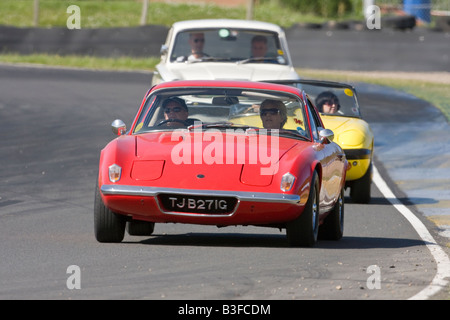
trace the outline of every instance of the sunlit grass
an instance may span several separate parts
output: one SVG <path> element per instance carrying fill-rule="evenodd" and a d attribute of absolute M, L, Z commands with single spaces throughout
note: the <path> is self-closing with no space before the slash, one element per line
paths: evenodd
<path fill-rule="evenodd" d="M 89 0 L 39 0 L 39 27 L 65 27 L 71 13 L 67 13 L 67 8 L 71 5 L 76 5 L 80 8 L 81 28 L 135 27 L 140 24 L 142 8 L 142 0 L 116 0 L 112 1 L 100 0 L 95 1 Z M 230 7 L 223 7 L 212 4 L 196 4 L 172 2 L 168 3 L 149 1 L 148 12 L 146 24 L 170 26 L 177 21 L 191 19 L 225 18 L 236 19 L 246 19 L 246 6 Z M 299 22 L 324 22 L 325 18 L 312 15 L 293 10 L 274 1 L 255 2 L 253 19 L 274 23 L 287 28 Z M 0 0 L 0 25 L 4 25 L 20 27 L 33 27 L 33 0 Z"/>
<path fill-rule="evenodd" d="M 31 64 L 66 67 L 73 68 L 84 68 L 100 70 L 119 70 L 142 71 L 153 71 L 156 65 L 159 61 L 159 57 L 153 57 L 143 58 L 124 56 L 122 57 L 106 58 L 90 56 L 84 56 L 70 55 L 64 56 L 52 54 L 35 54 L 29 55 L 7 54 L 0 54 L 0 62 L 6 63 L 23 64 Z"/>

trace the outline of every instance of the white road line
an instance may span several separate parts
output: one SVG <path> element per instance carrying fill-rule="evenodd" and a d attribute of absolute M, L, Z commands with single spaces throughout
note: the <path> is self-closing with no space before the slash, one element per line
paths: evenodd
<path fill-rule="evenodd" d="M 421 291 L 415 295 L 409 298 L 409 300 L 425 300 L 430 298 L 446 286 L 450 281 L 445 279 L 450 277 L 450 260 L 445 252 L 436 242 L 425 226 L 410 210 L 397 199 L 386 183 L 381 177 L 376 167 L 373 165 L 373 181 L 382 194 L 410 223 L 427 246 L 437 265 L 437 271 L 435 276 L 431 283 Z"/>

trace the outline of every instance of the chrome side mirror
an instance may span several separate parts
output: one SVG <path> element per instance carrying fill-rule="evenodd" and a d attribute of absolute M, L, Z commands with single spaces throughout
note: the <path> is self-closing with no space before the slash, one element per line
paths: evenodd
<path fill-rule="evenodd" d="M 113 133 L 116 135 L 122 135 L 126 133 L 126 125 L 122 120 L 118 119 L 117 119 L 113 121 L 111 125 Z"/>
<path fill-rule="evenodd" d="M 327 144 L 332 142 L 334 138 L 334 134 L 332 130 L 328 129 L 321 129 L 319 133 L 320 142 L 324 144 Z"/>
<path fill-rule="evenodd" d="M 161 45 L 160 52 L 161 55 L 166 55 L 168 53 L 168 49 L 169 49 L 167 45 L 166 44 L 162 44 L 164 45 Z"/>

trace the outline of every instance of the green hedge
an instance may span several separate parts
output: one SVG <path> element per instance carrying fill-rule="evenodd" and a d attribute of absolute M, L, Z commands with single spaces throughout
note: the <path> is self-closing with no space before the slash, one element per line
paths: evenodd
<path fill-rule="evenodd" d="M 362 0 L 358 1 L 352 0 L 278 0 L 281 5 L 292 8 L 294 10 L 300 11 L 303 14 L 311 14 L 323 17 L 331 18 L 335 18 L 344 16 L 354 12 L 362 7 Z"/>

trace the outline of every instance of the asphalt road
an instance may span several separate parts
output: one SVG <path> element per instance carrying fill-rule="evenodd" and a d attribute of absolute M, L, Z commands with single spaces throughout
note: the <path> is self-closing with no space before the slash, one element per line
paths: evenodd
<path fill-rule="evenodd" d="M 300 68 L 350 70 L 402 71 L 413 72 L 450 71 L 450 56 L 449 49 L 450 33 L 433 31 L 426 28 L 416 28 L 412 31 L 401 31 L 382 26 L 382 30 L 367 30 L 357 31 L 353 29 L 344 30 L 333 28 L 312 29 L 295 25 L 286 30 L 286 36 L 289 42 L 289 47 L 294 66 Z M 23 54 L 38 53 L 94 55 L 107 57 L 130 56 L 136 56 L 143 57 L 160 55 L 160 47 L 164 43 L 168 28 L 163 26 L 153 25 L 133 28 L 108 28 L 69 30 L 65 28 L 20 28 L 0 26 L 0 51 L 17 52 Z"/>
<path fill-rule="evenodd" d="M 374 70 L 379 71 L 433 72 L 450 71 L 450 53 L 449 49 L 450 33 L 440 32 L 435 32 L 425 29 L 417 28 L 413 31 L 401 31 L 389 29 L 360 31 L 348 30 L 312 30 L 301 28 L 290 28 L 286 33 L 293 62 L 296 67 L 301 68 L 362 71 Z"/>
<path fill-rule="evenodd" d="M 415 230 L 381 194 L 377 188 L 373 186 L 371 205 L 360 205 L 346 202 L 344 238 L 340 242 L 322 241 L 314 248 L 288 248 L 284 233 L 274 229 L 250 227 L 231 227 L 219 229 L 215 227 L 174 224 L 157 224 L 152 237 L 126 237 L 122 244 L 101 244 L 96 242 L 93 232 L 93 210 L 94 190 L 100 149 L 113 137 L 109 124 L 118 117 L 130 123 L 150 83 L 150 75 L 143 73 L 119 73 L 0 66 L 1 177 L 0 194 L 0 299 L 308 299 L 409 299 L 431 283 L 436 271 L 435 261 Z M 416 100 L 415 112 L 405 112 L 411 104 L 411 98 L 400 95 L 388 95 L 378 88 L 361 85 L 360 96 L 363 101 L 382 101 L 375 110 L 363 109 L 366 119 L 375 125 L 393 119 L 384 117 L 388 111 L 396 119 L 421 116 L 432 106 Z M 67 282 L 71 274 L 66 272 L 71 264 L 80 267 L 81 289 L 68 289 Z M 371 265 L 380 271 L 380 289 L 370 288 Z M 376 165 L 389 183 L 390 179 L 382 158 L 376 158 Z M 432 223 L 416 214 L 434 233 Z M 392 111 L 391 102 L 400 107 Z M 395 193 L 402 191 L 391 184 Z"/>

